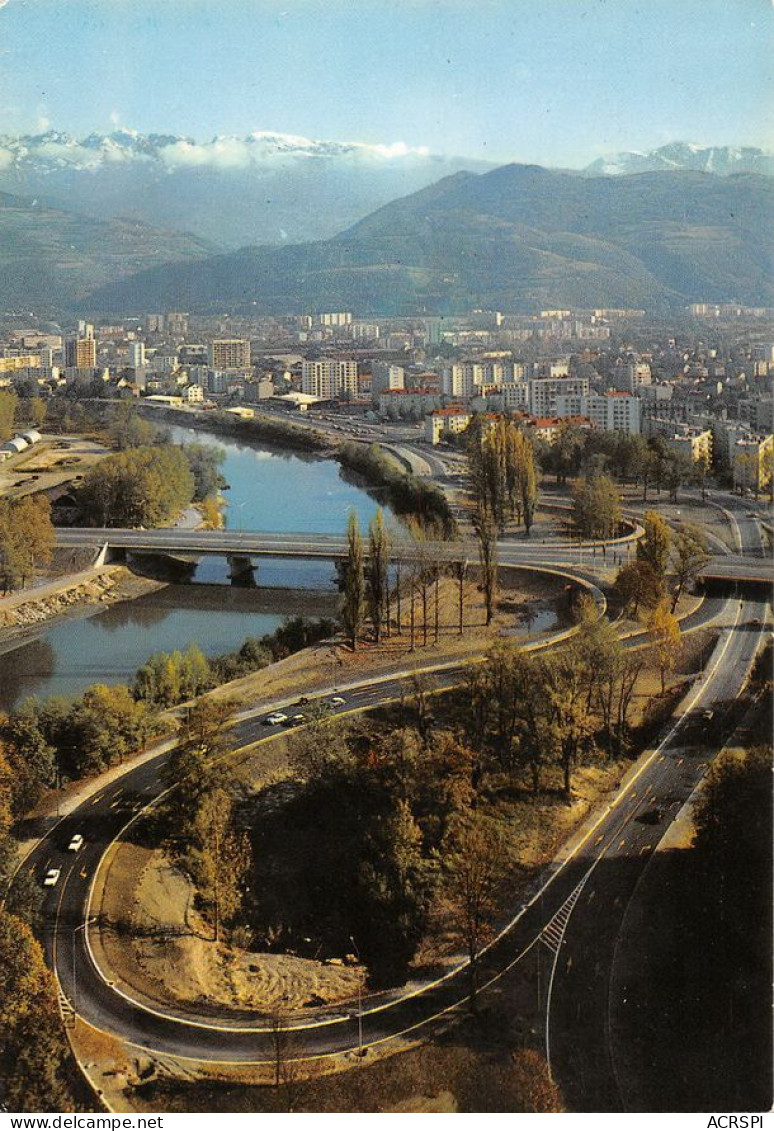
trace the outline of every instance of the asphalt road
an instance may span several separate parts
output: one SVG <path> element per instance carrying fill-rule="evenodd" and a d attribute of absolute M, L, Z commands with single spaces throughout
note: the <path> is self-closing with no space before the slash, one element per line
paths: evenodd
<path fill-rule="evenodd" d="M 39 876 L 51 865 L 63 868 L 58 886 L 47 892 L 45 945 L 49 960 L 56 968 L 65 999 L 89 1022 L 128 1041 L 163 1053 L 215 1061 L 272 1059 L 272 1037 L 266 1021 L 250 1013 L 223 1015 L 200 1013 L 197 1018 L 167 1010 L 165 1017 L 129 1000 L 103 980 L 92 959 L 83 925 L 93 876 L 105 848 L 135 814 L 159 793 L 166 754 L 130 771 L 64 820 L 24 864 Z M 602 945 L 598 919 L 603 902 L 596 886 L 607 876 L 607 864 L 620 858 L 641 865 L 705 769 L 710 752 L 704 751 L 700 760 L 678 756 L 683 742 L 679 727 L 622 798 L 608 811 L 574 857 L 558 870 L 482 961 L 482 982 L 499 975 L 530 945 L 562 907 L 590 870 L 598 875 L 571 917 L 569 926 L 574 932 L 592 891 L 594 949 Z M 364 1040 L 369 1045 L 422 1024 L 465 1000 L 469 986 L 464 970 L 417 996 L 392 1002 L 367 1003 L 363 1019 Z M 736 692 L 742 667 L 757 644 L 760 633 L 742 622 L 763 613 L 763 606 L 746 604 L 737 618 L 740 624 L 723 635 L 718 669 L 693 691 L 690 717 Z M 354 1008 L 347 1013 L 327 1013 L 304 1019 L 299 1037 L 304 1056 L 357 1047 L 357 1021 Z M 348 692 L 344 710 L 371 705 L 399 693 L 401 680 Z M 555 1004 L 551 1024 L 555 1044 L 554 1063 L 564 1065 L 565 1018 Z M 258 716 L 239 724 L 239 744 L 264 737 L 271 731 Z M 67 853 L 66 846 L 75 831 L 84 834 L 85 844 L 78 854 Z M 636 821 L 638 815 L 657 808 L 661 814 L 656 825 Z M 459 677 L 458 669 L 435 678 L 439 685 L 452 685 Z M 553 1000 L 563 1000 L 560 975 Z"/>
<path fill-rule="evenodd" d="M 703 678 L 688 693 L 684 714 L 567 860 L 546 876 L 525 906 L 480 961 L 482 983 L 496 980 L 536 943 L 557 955 L 546 1028 L 552 1067 L 574 1110 L 617 1110 L 618 1100 L 607 1044 L 606 1010 L 610 964 L 627 901 L 652 850 L 707 768 L 721 741 L 702 714 L 739 693 L 764 630 L 751 622 L 766 620 L 764 601 L 727 602 L 734 624 L 723 632 Z M 123 775 L 64 820 L 23 865 L 40 878 L 48 867 L 62 867 L 59 885 L 46 891 L 45 951 L 59 978 L 64 999 L 92 1024 L 137 1045 L 163 1053 L 214 1062 L 272 1060 L 274 1040 L 268 1023 L 252 1013 L 210 1014 L 159 1013 L 127 998 L 97 971 L 88 943 L 86 921 L 91 884 L 104 849 L 138 812 L 160 792 L 165 754 Z M 362 1021 L 364 1042 L 371 1045 L 432 1021 L 466 1000 L 468 973 L 462 969 L 410 998 L 367 1000 Z M 358 1021 L 355 1008 L 318 1014 L 296 1021 L 299 1043 L 297 1055 L 318 1055 L 358 1047 Z M 401 679 L 347 691 L 345 710 L 374 704 L 399 693 Z M 742 549 L 749 553 L 761 546 L 757 524 L 735 513 Z M 239 745 L 271 733 L 257 716 L 239 724 Z M 696 625 L 718 612 L 718 601 L 707 601 L 695 616 Z M 457 683 L 461 669 L 453 668 L 434 678 L 440 687 Z M 75 831 L 84 834 L 85 846 L 75 855 L 65 848 Z M 697 727 L 700 748 L 690 746 Z"/>
<path fill-rule="evenodd" d="M 563 940 L 557 955 L 546 1030 L 553 1071 L 571 1111 L 618 1111 L 623 1109 L 610 1048 L 609 1015 L 613 1007 L 611 975 L 624 916 L 650 854 L 723 745 L 724 737 L 714 721 L 702 718 L 702 712 L 735 699 L 751 670 L 767 614 L 766 601 L 730 602 L 736 610 L 734 628 L 725 631 L 716 648 L 722 659 L 696 690 L 699 694 L 687 717 L 657 757 L 650 773 L 619 808 L 620 830 L 589 871 L 584 886 L 567 921 Z M 763 551 L 760 525 L 740 507 L 733 510 L 731 522 L 739 548 L 753 557 Z"/>

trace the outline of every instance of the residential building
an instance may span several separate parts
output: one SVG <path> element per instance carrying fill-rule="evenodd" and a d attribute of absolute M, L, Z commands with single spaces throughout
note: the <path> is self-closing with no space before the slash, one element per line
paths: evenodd
<path fill-rule="evenodd" d="M 250 369 L 251 363 L 250 341 L 243 339 L 215 339 L 208 344 L 208 363 L 211 369 L 220 370 L 225 370 L 229 369 L 240 370 Z"/>
<path fill-rule="evenodd" d="M 341 327 L 350 325 L 352 321 L 352 312 L 324 312 L 317 315 L 317 323 L 322 326 L 329 327 Z"/>
<path fill-rule="evenodd" d="M 563 377 L 547 377 L 528 380 L 529 396 L 528 403 L 530 414 L 539 417 L 547 417 L 556 415 L 556 401 L 558 396 L 574 396 L 587 395 L 589 391 L 589 381 L 587 377 L 579 378 Z"/>
<path fill-rule="evenodd" d="M 375 404 L 378 400 L 378 394 L 382 391 L 388 389 L 405 389 L 405 369 L 401 366 L 379 361 L 374 361 L 371 366 L 372 372 L 372 396 Z"/>
<path fill-rule="evenodd" d="M 319 360 L 303 360 L 302 365 L 302 391 L 306 394 L 326 400 L 356 397 L 358 393 L 358 362 L 351 359 L 323 359 Z"/>
<path fill-rule="evenodd" d="M 555 397 L 555 415 L 561 418 L 576 416 L 587 417 L 595 427 L 607 431 L 616 432 L 639 433 L 641 425 L 641 404 L 639 398 L 621 391 L 613 391 L 601 394 L 591 393 L 583 395 L 573 395 L 563 394 Z"/>
<path fill-rule="evenodd" d="M 622 362 L 615 366 L 612 375 L 613 387 L 621 391 L 634 392 L 641 387 L 651 384 L 652 377 L 650 364 L 642 362 Z"/>
<path fill-rule="evenodd" d="M 474 415 L 468 410 L 460 406 L 448 406 L 450 407 L 436 409 L 425 416 L 425 440 L 434 446 L 438 444 L 445 432 L 459 434 L 467 428 Z"/>
<path fill-rule="evenodd" d="M 64 368 L 69 369 L 88 369 L 95 368 L 97 364 L 97 344 L 94 338 L 91 336 L 66 339 L 64 349 Z"/>
<path fill-rule="evenodd" d="M 737 440 L 733 449 L 732 466 L 734 485 L 744 492 L 748 490 L 757 492 L 768 487 L 772 478 L 772 463 L 774 459 L 774 435 L 770 434 L 766 436 L 751 437 Z"/>
<path fill-rule="evenodd" d="M 188 404 L 201 403 L 204 401 L 204 390 L 199 384 L 189 384 L 182 389 L 181 393 L 183 402 Z"/>
<path fill-rule="evenodd" d="M 407 390 L 396 389 L 382 391 L 379 395 L 378 407 L 380 415 L 405 418 L 411 416 L 420 419 L 429 413 L 443 406 L 443 396 L 434 390 L 422 389 L 415 389 Z"/>
<path fill-rule="evenodd" d="M 145 343 L 141 341 L 129 342 L 128 352 L 129 358 L 129 368 L 136 369 L 144 367 L 146 363 L 145 352 Z"/>

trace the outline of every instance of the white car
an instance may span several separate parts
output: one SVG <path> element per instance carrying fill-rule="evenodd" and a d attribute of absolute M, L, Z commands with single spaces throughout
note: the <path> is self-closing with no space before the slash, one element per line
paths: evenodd
<path fill-rule="evenodd" d="M 55 886 L 60 878 L 61 870 L 57 868 L 50 868 L 47 872 L 43 880 L 43 885 L 49 887 Z"/>
<path fill-rule="evenodd" d="M 265 725 L 279 725 L 284 724 L 287 720 L 287 716 L 280 712 L 275 712 L 266 717 L 264 721 Z"/>
<path fill-rule="evenodd" d="M 339 696 L 334 696 L 329 699 L 329 705 L 333 707 L 340 707 L 345 705 L 346 701 L 343 697 Z"/>
<path fill-rule="evenodd" d="M 83 845 L 84 839 L 81 834 L 77 834 L 72 837 L 67 849 L 72 852 L 78 852 Z"/>

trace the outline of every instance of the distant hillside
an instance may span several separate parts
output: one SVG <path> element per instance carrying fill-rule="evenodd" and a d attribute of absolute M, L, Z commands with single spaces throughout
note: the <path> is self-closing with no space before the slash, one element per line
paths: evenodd
<path fill-rule="evenodd" d="M 91 308 L 104 311 L 171 306 L 192 309 L 245 304 L 258 311 L 275 312 L 344 307 L 360 313 L 449 313 L 478 306 L 525 311 L 549 305 L 586 306 L 626 306 L 661 309 L 699 299 L 774 305 L 770 235 L 774 218 L 774 180 L 749 174 L 723 178 L 701 173 L 680 172 L 593 179 L 532 166 L 509 165 L 483 175 L 460 173 L 387 205 L 331 240 L 282 248 L 247 248 L 201 262 L 157 268 L 93 292 Z"/>
<path fill-rule="evenodd" d="M 138 222 L 117 220 L 101 221 L 42 206 L 35 201 L 0 193 L 0 312 L 27 309 L 38 312 L 72 310 L 84 296 L 98 287 L 162 264 L 180 261 L 191 262 L 211 255 L 215 249 L 211 243 L 181 232 L 160 231 Z"/>

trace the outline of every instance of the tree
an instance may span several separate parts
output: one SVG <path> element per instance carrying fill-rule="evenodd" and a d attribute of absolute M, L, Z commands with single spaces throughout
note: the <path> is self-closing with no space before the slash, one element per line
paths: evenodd
<path fill-rule="evenodd" d="M 648 561 L 636 561 L 621 567 L 616 577 L 614 589 L 624 611 L 636 618 L 641 607 L 649 609 L 655 606 L 663 595 L 664 589 L 663 579 Z"/>
<path fill-rule="evenodd" d="M 637 560 L 648 564 L 659 578 L 664 578 L 668 566 L 671 543 L 671 533 L 668 524 L 660 515 L 653 511 L 647 511 L 644 517 L 644 534 L 637 544 Z"/>
<path fill-rule="evenodd" d="M 106 458 L 86 474 L 78 495 L 78 504 L 85 522 L 100 526 L 155 527 L 169 522 L 194 499 L 195 481 L 184 454 L 180 448 L 168 445 L 137 447 Z"/>
<path fill-rule="evenodd" d="M 365 612 L 364 561 L 363 543 L 357 517 L 354 511 L 350 511 L 348 520 L 347 535 L 348 554 L 345 566 L 346 571 L 342 620 L 353 651 L 357 648 L 358 639 L 362 630 Z"/>
<path fill-rule="evenodd" d="M 676 586 L 670 611 L 674 613 L 680 598 L 686 586 L 693 582 L 709 560 L 707 541 L 703 531 L 697 525 L 685 523 L 677 533 L 674 542 L 674 556 L 673 567 Z"/>
<path fill-rule="evenodd" d="M 68 721 L 73 737 L 75 769 L 79 776 L 101 771 L 106 767 L 119 762 L 142 746 L 151 730 L 151 716 L 146 705 L 135 700 L 126 686 L 94 685 L 86 690 L 81 698 L 72 707 Z"/>
<path fill-rule="evenodd" d="M 382 511 L 380 507 L 369 525 L 369 560 L 367 572 L 367 597 L 370 617 L 376 642 L 380 642 L 382 622 L 385 614 L 389 585 L 390 545 L 389 537 L 385 528 Z M 389 632 L 389 622 L 387 626 Z"/>
<path fill-rule="evenodd" d="M 644 663 L 638 653 L 626 649 L 608 621 L 601 617 L 582 631 L 580 638 L 584 652 L 586 665 L 592 676 L 590 687 L 591 699 L 601 718 L 608 755 L 612 758 L 621 757 L 627 749 L 629 736 L 628 716 L 636 682 Z"/>
<path fill-rule="evenodd" d="M 195 818 L 200 797 L 218 782 L 217 758 L 227 750 L 227 729 L 231 722 L 236 708 L 234 701 L 209 699 L 204 698 L 197 701 L 186 713 L 181 722 L 176 745 L 171 752 L 166 771 L 167 784 L 176 787 L 175 804 L 185 826 L 190 827 Z"/>
<path fill-rule="evenodd" d="M 226 454 L 224 450 L 214 446 L 194 443 L 183 445 L 182 449 L 194 479 L 194 501 L 202 502 L 210 497 L 216 497 L 219 491 L 226 486 L 226 482 L 219 469 L 225 459 Z"/>
<path fill-rule="evenodd" d="M 108 430 L 109 443 L 119 451 L 151 445 L 157 442 L 159 434 L 154 424 L 140 416 L 131 404 L 123 404 L 119 405 Z"/>
<path fill-rule="evenodd" d="M 621 511 L 619 491 L 611 478 L 603 473 L 594 477 L 579 480 L 572 491 L 573 516 L 574 524 L 580 535 L 585 537 L 606 539 L 611 537 L 617 532 L 621 519 Z"/>
<path fill-rule="evenodd" d="M 590 669 L 582 641 L 574 640 L 570 644 L 540 660 L 541 678 L 540 693 L 547 705 L 548 719 L 544 741 L 554 754 L 562 769 L 564 794 L 567 799 L 571 797 L 572 771 L 590 747 L 594 732 L 590 693 L 594 675 Z"/>
<path fill-rule="evenodd" d="M 18 398 L 15 392 L 11 390 L 0 390 L 0 444 L 6 441 L 13 435 L 15 418 L 18 404 Z"/>
<path fill-rule="evenodd" d="M 662 599 L 655 607 L 648 619 L 647 626 L 649 633 L 655 644 L 659 662 L 662 696 L 665 691 L 665 680 L 666 672 L 674 669 L 681 649 L 681 633 L 679 623 L 677 619 L 670 610 L 668 600 Z"/>
<path fill-rule="evenodd" d="M 477 962 L 481 950 L 492 937 L 497 905 L 497 893 L 507 873 L 508 857 L 503 838 L 497 826 L 479 814 L 472 814 L 455 823 L 449 834 L 443 855 L 444 892 L 451 914 L 453 927 L 466 949 L 469 965 L 471 1010 L 477 1009 Z"/>
<path fill-rule="evenodd" d="M 494 613 L 497 595 L 498 576 L 497 527 L 490 513 L 480 506 L 473 517 L 473 524 L 479 543 L 479 559 L 481 570 L 482 585 L 485 601 L 487 626 L 491 623 Z"/>
<path fill-rule="evenodd" d="M 41 948 L 27 924 L 15 915 L 0 909 L 0 1077 L 3 1081 L 3 1103 L 7 1110 L 36 1112 L 72 1110 L 73 1101 L 68 1088 L 69 1056 L 61 1026 L 54 978 L 45 965 Z"/>
<path fill-rule="evenodd" d="M 451 568 L 452 573 L 457 582 L 458 588 L 458 634 L 461 638 L 464 633 L 464 585 L 468 567 L 468 562 L 467 557 L 463 554 L 452 563 Z"/>
<path fill-rule="evenodd" d="M 21 587 L 35 574 L 37 568 L 46 565 L 51 561 L 55 540 L 55 534 L 50 515 L 50 504 L 46 496 L 36 495 L 13 499 L 0 499 L 0 569 L 4 591 Z"/>
<path fill-rule="evenodd" d="M 235 830 L 233 820 L 233 803 L 228 791 L 217 785 L 200 796 L 193 826 L 197 848 L 188 854 L 188 861 L 205 902 L 212 906 L 214 922 L 214 942 L 220 941 L 221 922 L 232 922 L 241 908 L 246 878 L 250 865 L 250 851 L 247 837 Z"/>

